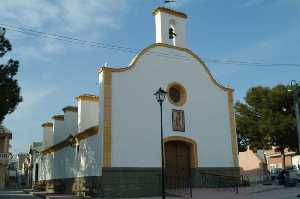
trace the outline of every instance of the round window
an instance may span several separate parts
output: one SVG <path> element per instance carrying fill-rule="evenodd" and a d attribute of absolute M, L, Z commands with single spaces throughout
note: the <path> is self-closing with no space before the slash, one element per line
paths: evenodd
<path fill-rule="evenodd" d="M 168 98 L 171 103 L 176 106 L 181 106 L 185 104 L 187 96 L 186 91 L 184 87 L 178 83 L 173 83 L 169 85 L 167 90 L 168 94 Z"/>

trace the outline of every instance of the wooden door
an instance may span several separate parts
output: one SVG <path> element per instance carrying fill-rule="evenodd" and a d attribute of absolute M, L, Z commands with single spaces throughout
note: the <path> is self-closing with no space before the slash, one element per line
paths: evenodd
<path fill-rule="evenodd" d="M 180 187 L 184 187 L 188 185 L 190 180 L 191 161 L 190 156 L 190 146 L 187 144 L 183 142 L 179 141 L 170 141 L 165 144 L 165 155 L 166 177 L 166 185 L 167 189 L 177 189 Z"/>
<path fill-rule="evenodd" d="M 36 183 L 38 181 L 39 173 L 38 174 L 39 168 L 39 164 L 36 163 L 35 172 L 35 179 L 34 177 L 35 181 Z"/>

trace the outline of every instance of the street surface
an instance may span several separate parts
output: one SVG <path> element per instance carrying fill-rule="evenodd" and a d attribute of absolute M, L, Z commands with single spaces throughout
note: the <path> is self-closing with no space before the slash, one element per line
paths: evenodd
<path fill-rule="evenodd" d="M 228 190 L 220 189 L 193 189 L 193 198 L 196 199 L 300 199 L 296 195 L 300 193 L 300 187 L 294 187 L 288 188 L 281 186 L 272 185 L 270 186 L 257 185 L 249 187 L 244 187 L 240 188 L 239 194 L 237 194 L 232 190 L 226 189 Z M 39 197 L 35 197 L 30 194 L 26 194 L 21 190 L 8 190 L 6 191 L 0 191 L 0 199 L 36 199 Z M 62 199 L 67 198 L 71 197 L 62 197 L 62 195 L 57 195 L 50 198 L 58 198 Z M 159 199 L 162 197 L 152 197 L 150 198 L 138 198 L 141 199 Z M 182 199 L 179 197 L 172 197 L 168 196 L 167 199 Z"/>
<path fill-rule="evenodd" d="M 21 190 L 6 190 L 4 191 L 0 191 L 0 199 L 37 199 L 37 197 L 33 197 L 31 194 L 27 194 L 25 193 Z"/>
<path fill-rule="evenodd" d="M 260 186 L 258 187 L 241 188 L 239 194 L 235 194 L 234 192 L 230 191 L 222 191 L 210 190 L 200 189 L 194 190 L 193 194 L 193 198 L 214 199 L 300 199 L 296 197 L 300 192 L 300 187 L 287 188 L 279 186 L 272 186 L 268 187 L 264 186 Z"/>

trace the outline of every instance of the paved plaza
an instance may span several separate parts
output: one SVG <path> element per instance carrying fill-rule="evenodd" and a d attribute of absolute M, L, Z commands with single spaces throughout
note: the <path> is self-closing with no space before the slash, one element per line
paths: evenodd
<path fill-rule="evenodd" d="M 195 189 L 193 192 L 193 198 L 214 199 L 296 199 L 297 194 L 300 193 L 300 187 L 287 188 L 280 186 L 264 186 L 259 185 L 255 186 L 243 188 L 240 188 L 239 195 L 234 192 L 229 190 L 204 189 Z"/>
<path fill-rule="evenodd" d="M 205 189 L 194 189 L 193 192 L 193 198 L 196 199 L 299 199 L 296 194 L 300 193 L 300 187 L 294 187 L 288 188 L 281 186 L 268 186 L 256 185 L 256 186 L 240 188 L 239 194 L 236 194 L 233 190 L 229 190 Z M 167 197 L 167 199 L 182 199 L 184 198 L 176 197 Z M 154 197 L 156 198 L 151 198 L 154 199 L 160 199 L 160 197 Z"/>
<path fill-rule="evenodd" d="M 36 199 L 39 197 L 35 197 L 30 194 L 28 194 L 24 192 L 21 190 L 7 190 L 3 191 L 0 191 L 0 199 Z"/>
<path fill-rule="evenodd" d="M 272 185 L 270 186 L 257 185 L 249 187 L 243 187 L 239 189 L 239 194 L 237 194 L 232 190 L 226 189 L 228 190 L 220 189 L 193 189 L 193 198 L 198 199 L 257 199 L 298 199 L 297 194 L 300 194 L 300 186 L 296 187 L 287 188 L 282 186 Z M 0 191 L 0 199 L 36 199 L 40 197 L 33 196 L 21 190 L 7 190 L 5 191 Z M 50 195 L 46 198 L 66 199 L 75 198 L 70 196 L 62 195 Z M 149 198 L 138 198 L 141 199 L 159 199 L 162 197 L 151 197 Z M 181 197 L 172 197 L 168 196 L 167 199 L 181 199 Z"/>

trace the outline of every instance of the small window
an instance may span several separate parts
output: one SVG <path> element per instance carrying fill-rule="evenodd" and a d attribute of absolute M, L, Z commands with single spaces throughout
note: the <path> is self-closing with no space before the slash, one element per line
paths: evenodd
<path fill-rule="evenodd" d="M 168 98 L 171 103 L 176 106 L 181 106 L 185 104 L 187 99 L 187 94 L 185 88 L 183 86 L 176 82 L 169 84 L 167 91 L 168 93 Z"/>
<path fill-rule="evenodd" d="M 180 100 L 180 90 L 176 87 L 171 87 L 169 90 L 169 94 L 172 101 L 176 103 L 178 103 Z"/>

